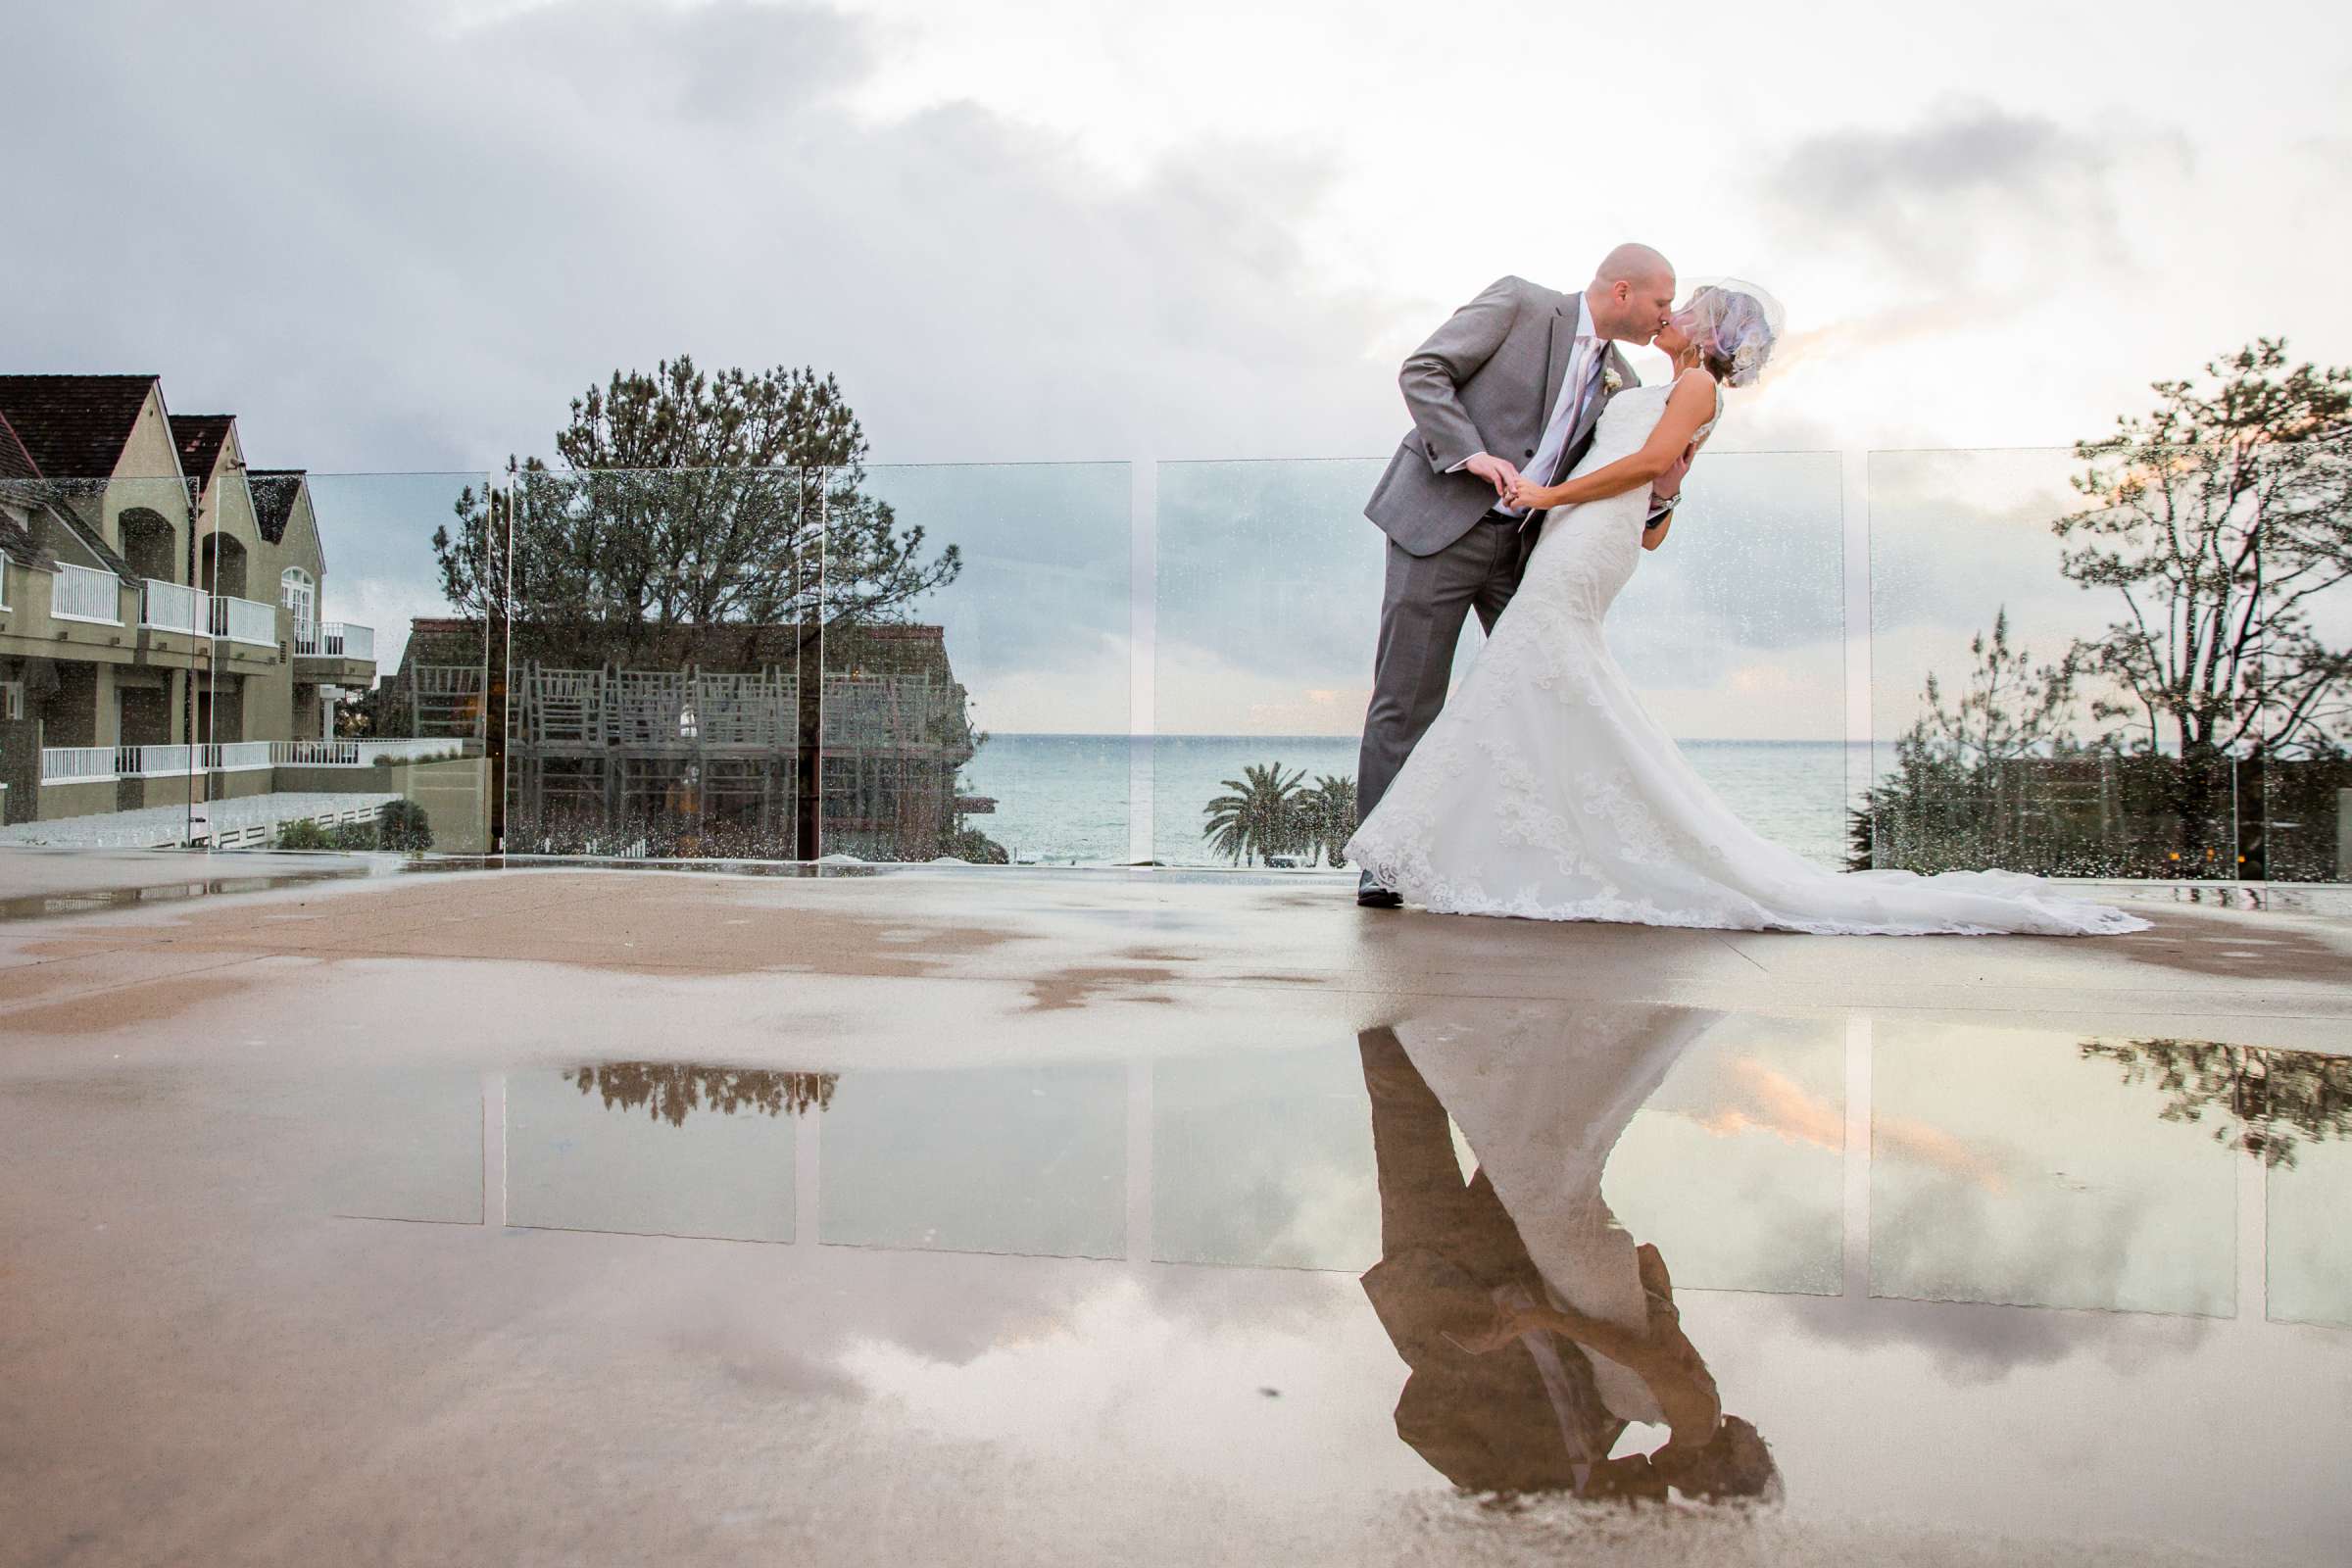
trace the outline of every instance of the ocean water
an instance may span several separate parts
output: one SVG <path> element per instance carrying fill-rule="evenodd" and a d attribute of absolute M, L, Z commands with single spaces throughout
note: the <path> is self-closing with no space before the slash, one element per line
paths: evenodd
<path fill-rule="evenodd" d="M 1160 736 L 995 734 L 963 772 L 967 792 L 997 800 L 996 813 L 972 818 L 972 824 L 1005 847 L 1017 862 L 1117 864 L 1146 855 L 1130 851 L 1130 764 L 1148 772 L 1152 833 L 1148 858 L 1175 865 L 1222 865 L 1201 837 L 1206 806 L 1246 764 L 1281 763 L 1288 772 L 1304 769 L 1307 786 L 1324 774 L 1352 778 L 1356 770 L 1357 738 L 1325 736 Z M 1848 792 L 1868 782 L 1868 747 L 1819 742 L 1690 741 L 1683 748 L 1696 768 L 1757 830 L 1827 867 L 1842 865 Z"/>

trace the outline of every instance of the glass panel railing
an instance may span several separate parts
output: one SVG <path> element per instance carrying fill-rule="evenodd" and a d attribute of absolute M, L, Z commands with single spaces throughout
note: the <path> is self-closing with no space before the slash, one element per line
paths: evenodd
<path fill-rule="evenodd" d="M 2245 570 L 2259 579 L 2260 623 L 2251 630 L 2260 650 L 2260 693 L 2254 738 L 2262 759 L 2259 767 L 2242 769 L 2249 874 L 2283 883 L 2352 883 L 2352 444 L 2271 446 L 2233 472 L 2245 491 L 2231 511 L 2232 536 L 2244 542 Z"/>
<path fill-rule="evenodd" d="M 1354 826 L 1353 793 L 1383 581 L 1383 540 L 1360 511 L 1383 467 L 1377 461 L 1162 463 L 1156 476 L 1152 858 L 1168 865 L 1329 863 Z M 1211 803 L 1251 785 L 1253 767 L 1268 790 L 1295 784 L 1282 803 L 1295 830 L 1259 843 L 1257 834 L 1212 839 Z M 1473 632 L 1455 665 L 1458 676 L 1476 644 Z"/>
<path fill-rule="evenodd" d="M 2215 1136 L 2231 1111 L 2227 1098 L 2207 1104 L 2205 1116 L 2181 1113 L 2167 1054 L 2183 1042 L 2083 1037 L 2059 1031 L 1884 1017 L 1876 1022 L 1870 1183 L 1870 1293 L 1901 1298 L 2218 1316 L 2235 1311 L 2238 1182 L 2231 1150 Z"/>
<path fill-rule="evenodd" d="M 825 1075 L 661 1061 L 608 1061 L 506 1076 L 506 1223 L 518 1227 L 787 1243 L 794 1241 L 796 1123 L 830 1090 Z"/>
<path fill-rule="evenodd" d="M 485 634 L 479 609 L 465 602 L 483 543 L 466 532 L 485 483 L 478 473 L 326 474 L 254 470 L 208 503 L 205 564 L 212 582 L 213 666 L 196 702 L 209 802 L 200 838 L 216 850 L 273 849 L 447 856 L 478 855 L 490 849 L 489 771 L 482 700 Z M 319 635 L 322 612 L 344 631 L 332 641 Z"/>
<path fill-rule="evenodd" d="M 1353 826 L 1356 760 L 1378 632 L 1387 546 L 1361 511 L 1382 467 L 1377 462 L 1172 463 L 1159 468 L 1152 776 L 1154 858 L 1170 864 L 1328 865 Z M 1666 547 L 1646 555 L 1608 617 L 1610 644 L 1639 694 L 1700 773 L 1760 830 L 1825 865 L 1841 862 L 1846 796 L 1842 502 L 1839 462 L 1826 453 L 1711 455 L 1693 476 Z M 1272 797 L 1248 816 L 1267 827 L 1222 834 L 1213 801 L 1238 793 Z M 1457 687 L 1482 641 L 1473 615 L 1454 654 Z"/>
<path fill-rule="evenodd" d="M 816 619 L 822 571 L 822 469 L 715 469 L 525 471 L 501 487 L 496 505 L 514 514 L 512 559 L 494 560 L 493 662 L 504 697 L 506 847 L 510 854 L 805 860 L 818 854 L 812 771 L 818 723 Z"/>
<path fill-rule="evenodd" d="M 1486 1159 L 1558 1184 L 1512 1190 L 1524 1240 L 1538 1247 L 1595 1211 L 1673 1257 L 1675 1279 L 1697 1288 L 1835 1296 L 1840 1288 L 1844 1239 L 1844 1023 L 1640 1005 L 1518 1009 L 1424 1004 L 1430 1009 L 1340 1042 L 1240 1048 L 1153 1060 L 1150 1079 L 1152 1255 L 1160 1261 L 1364 1272 L 1382 1258 L 1384 1219 L 1395 1245 L 1414 1230 L 1431 1182 L 1455 1193 Z M 1482 1091 L 1507 1080 L 1527 1107 L 1519 1117 Z M 1458 1099 L 1441 1108 L 1413 1060 Z M 1631 1084 L 1644 1092 L 1638 1105 L 1617 1099 Z M 1457 1145 L 1446 1114 L 1469 1129 Z M 1594 1115 L 1606 1103 L 1624 1119 Z"/>
<path fill-rule="evenodd" d="M 1113 864 L 1128 858 L 1130 690 L 1130 467 L 1124 464 L 908 466 L 835 470 L 827 495 L 822 768 L 824 854 L 866 860 L 1058 864 Z"/>
<path fill-rule="evenodd" d="M 199 839 L 191 821 L 208 792 L 197 709 L 215 660 L 228 655 L 208 637 L 208 600 L 191 579 L 191 527 L 198 511 L 194 487 L 174 476 L 150 479 L 0 478 L 0 844 L 117 850 L 183 847 Z"/>
<path fill-rule="evenodd" d="M 2248 765 L 2259 700 L 2258 578 L 2239 564 L 2209 570 L 2203 563 L 2234 557 L 2230 506 L 2203 494 L 2204 459 L 2184 452 L 2162 463 L 2089 460 L 2064 450 L 1873 453 L 1869 465 L 1872 548 L 1872 845 L 1876 864 L 1924 871 L 1987 866 L 2062 876 L 2230 879 L 2258 872 L 2259 844 L 2240 841 L 2244 795 L 2260 778 Z"/>
<path fill-rule="evenodd" d="M 1121 1063 L 1087 1062 L 962 1069 L 844 1073 L 822 1118 L 822 1178 L 818 1186 L 819 1234 L 824 1243 L 872 1247 L 1055 1256 L 1123 1257 L 1127 1252 L 1128 1076 Z"/>
<path fill-rule="evenodd" d="M 2261 1159 L 2267 1173 L 2267 1314 L 2274 1320 L 2352 1326 L 2352 1243 L 2342 1219 L 2352 1196 L 2352 1057 L 2319 1053 L 2275 1050 L 2237 1052 L 2223 1079 L 2233 1104 L 2251 1112 L 2247 1152 Z M 2181 1072 L 2182 1089 L 2207 1087 L 2213 1078 Z"/>

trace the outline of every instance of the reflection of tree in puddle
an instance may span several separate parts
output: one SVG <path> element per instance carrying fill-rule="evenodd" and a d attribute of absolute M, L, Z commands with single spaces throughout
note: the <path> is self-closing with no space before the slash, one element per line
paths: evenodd
<path fill-rule="evenodd" d="M 585 1095 L 597 1092 L 608 1109 L 649 1108 L 649 1115 L 681 1127 L 689 1112 L 708 1108 L 728 1115 L 753 1110 L 773 1117 L 828 1108 L 839 1076 L 834 1073 L 803 1072 L 653 1061 L 623 1061 L 581 1066 L 563 1075 Z"/>
<path fill-rule="evenodd" d="M 2297 1143 L 2352 1137 L 2352 1058 L 2313 1053 L 2235 1047 L 2216 1043 L 2158 1038 L 2120 1042 L 2084 1041 L 2081 1048 L 2082 1058 L 2114 1061 L 2122 1067 L 2125 1085 L 2146 1083 L 2169 1098 L 2159 1116 L 2166 1121 L 2199 1125 L 2210 1111 L 2221 1122 L 2213 1131 L 2214 1142 L 2238 1148 L 2268 1166 L 2293 1168 Z"/>

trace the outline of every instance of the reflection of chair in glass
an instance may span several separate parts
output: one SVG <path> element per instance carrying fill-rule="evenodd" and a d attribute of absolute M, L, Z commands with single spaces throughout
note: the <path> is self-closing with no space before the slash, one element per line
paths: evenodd
<path fill-rule="evenodd" d="M 1412 1372 L 1396 1412 L 1398 1435 L 1456 1484 L 1475 1490 L 1662 1497 L 1670 1485 L 1697 1498 L 1759 1496 L 1778 1491 L 1777 1471 L 1752 1425 L 1722 1413 L 1711 1373 L 1682 1334 L 1663 1258 L 1619 1228 L 1599 1193 L 1601 1169 L 1628 1120 L 1714 1015 L 1644 1006 L 1474 1035 L 1424 1022 L 1368 1031 L 1358 1038 L 1371 1101 L 1382 1207 L 1383 1258 L 1362 1280 L 1368 1297 Z M 1607 1456 L 1631 1421 L 1669 1425 L 1673 1439 L 1653 1455 Z M 1481 1160 L 1476 1175 L 1462 1180 L 1446 1124 L 1449 1111 Z"/>
<path fill-rule="evenodd" d="M 606 743 L 603 670 L 550 669 L 534 664 L 526 668 L 516 685 L 509 725 L 518 739 L 535 748 L 565 746 L 602 748 Z"/>
<path fill-rule="evenodd" d="M 482 671 L 477 664 L 416 664 L 409 670 L 411 734 L 423 738 L 472 738 L 479 735 L 482 711 Z"/>
<path fill-rule="evenodd" d="M 963 689 L 925 673 L 828 673 L 823 687 L 824 814 L 827 837 L 839 847 L 882 858 L 925 858 L 938 852 L 942 831 L 957 814 L 956 775 L 974 752 L 963 714 Z"/>
<path fill-rule="evenodd" d="M 620 669 L 611 674 L 612 698 L 611 710 L 614 743 L 629 748 L 663 750 L 692 747 L 696 737 L 689 732 L 686 715 L 690 706 L 691 671 Z"/>
<path fill-rule="evenodd" d="M 510 842 L 523 851 L 658 854 L 709 852 L 712 832 L 728 829 L 754 849 L 791 840 L 797 795 L 794 773 L 799 748 L 799 680 L 770 667 L 746 672 L 545 666 L 532 662 L 514 672 L 509 697 Z"/>

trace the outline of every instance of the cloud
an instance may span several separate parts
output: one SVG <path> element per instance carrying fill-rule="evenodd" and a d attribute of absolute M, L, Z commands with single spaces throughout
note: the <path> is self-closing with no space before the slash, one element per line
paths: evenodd
<path fill-rule="evenodd" d="M 2081 1356 L 2093 1356 L 2116 1370 L 2145 1371 L 2155 1360 L 2193 1353 L 2211 1330 L 2197 1319 L 2136 1318 L 2131 1339 L 2119 1340 L 2110 1314 L 2054 1311 L 1985 1303 L 1906 1300 L 1880 1297 L 1859 1300 L 1788 1297 L 1776 1303 L 1801 1331 L 1835 1344 L 1849 1356 L 1875 1347 L 1913 1346 L 1931 1356 L 1943 1376 L 1958 1385 L 1993 1385 L 2022 1369 L 2054 1365 Z"/>
<path fill-rule="evenodd" d="M 2008 243 L 2028 252 L 2055 246 L 2081 247 L 2117 265 L 2127 257 L 2112 183 L 2124 155 L 2110 138 L 2070 129 L 2047 118 L 2018 115 L 1982 103 L 1949 105 L 1914 127 L 1892 130 L 1840 129 L 1809 137 L 1793 145 L 1766 175 L 1766 189 L 1783 226 L 1824 244 L 1857 244 L 1917 281 L 1963 287 L 1984 284 Z"/>
<path fill-rule="evenodd" d="M 627 0 L 570 0 L 484 21 L 466 29 L 477 43 L 522 63 L 529 74 L 564 84 L 589 114 L 665 112 L 688 121 L 740 128 L 788 118 L 810 102 L 824 102 L 868 77 L 879 59 L 868 27 L 841 14 L 806 4 L 754 4 L 747 0 L 705 0 L 691 7 L 648 6 Z"/>
<path fill-rule="evenodd" d="M 176 407 L 235 409 L 256 461 L 340 470 L 491 466 L 510 452 L 545 451 L 570 398 L 611 370 L 686 350 L 707 366 L 811 363 L 839 373 L 884 462 L 1381 450 L 1399 426 L 1393 377 L 1359 363 L 1394 306 L 1324 286 L 1297 237 L 1336 178 L 1320 159 L 1242 137 L 1188 144 L 1126 177 L 1101 173 L 1076 139 L 963 102 L 877 121 L 843 101 L 886 67 L 874 24 L 821 10 L 725 1 L 683 8 L 571 0 L 492 17 L 396 8 L 285 8 L 235 2 L 197 13 L 101 0 L 28 16 L 13 41 L 33 62 L 14 111 L 26 123 L 105 128 L 104 135 L 64 134 L 17 171 L 14 201 L 83 243 L 19 249 L 10 260 L 16 368 L 163 370 Z"/>

